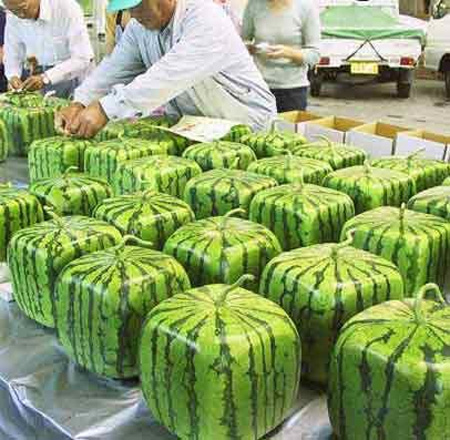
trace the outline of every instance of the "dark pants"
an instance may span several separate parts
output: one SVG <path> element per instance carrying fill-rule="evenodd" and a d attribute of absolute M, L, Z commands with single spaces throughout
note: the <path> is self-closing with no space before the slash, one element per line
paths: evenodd
<path fill-rule="evenodd" d="M 276 99 L 277 109 L 278 113 L 286 112 L 296 110 L 306 110 L 307 106 L 308 87 L 299 87 L 301 88 L 287 89 L 272 89 L 271 91 L 274 95 Z"/>

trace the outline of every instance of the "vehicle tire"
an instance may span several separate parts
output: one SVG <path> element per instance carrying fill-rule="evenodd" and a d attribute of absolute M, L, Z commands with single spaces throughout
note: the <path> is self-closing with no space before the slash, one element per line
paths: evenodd
<path fill-rule="evenodd" d="M 444 72 L 445 87 L 446 91 L 446 95 L 447 99 L 450 99 L 450 70 L 448 70 Z"/>
<path fill-rule="evenodd" d="M 410 98 L 411 94 L 412 87 L 413 81 L 413 76 L 414 72 L 411 70 L 401 69 L 398 76 L 397 85 L 397 94 L 398 98 L 406 99 Z"/>
<path fill-rule="evenodd" d="M 320 96 L 323 82 L 323 75 L 320 73 L 316 73 L 313 71 L 311 71 L 309 76 L 310 84 L 310 90 L 311 96 L 315 97 L 319 97 Z"/>

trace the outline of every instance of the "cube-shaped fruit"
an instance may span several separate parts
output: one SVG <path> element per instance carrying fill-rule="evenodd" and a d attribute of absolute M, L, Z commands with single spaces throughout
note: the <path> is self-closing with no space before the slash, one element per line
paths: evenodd
<path fill-rule="evenodd" d="M 277 239 L 273 233 L 263 226 L 246 220 L 229 217 L 241 210 L 236 210 L 223 217 L 214 217 L 194 222 L 180 228 L 168 239 L 164 247 L 164 252 L 174 257 L 185 267 L 194 286 L 215 283 L 233 283 L 243 275 L 248 273 L 254 275 L 257 281 L 265 266 L 270 260 L 282 251 Z M 246 286 L 253 290 L 257 291 L 257 283 Z"/>
<path fill-rule="evenodd" d="M 126 236 L 118 246 L 85 255 L 69 263 L 62 271 L 55 286 L 55 316 L 59 340 L 69 356 L 78 364 L 97 374 L 113 378 L 129 378 L 139 375 L 138 356 L 138 337 L 147 314 L 157 305 L 166 299 L 190 288 L 189 278 L 180 264 L 171 257 L 160 252 L 142 247 L 131 245 L 135 239 L 131 236 Z M 138 241 L 139 246 L 146 244 Z"/>
<path fill-rule="evenodd" d="M 320 243 L 338 241 L 344 224 L 355 215 L 354 204 L 348 195 L 331 189 L 309 184 L 284 185 L 259 192 L 252 200 L 249 217 L 252 221 L 262 224 L 275 233 L 283 249 L 288 250 Z"/>
<path fill-rule="evenodd" d="M 195 219 L 194 215 L 188 204 L 170 195 L 149 190 L 145 192 L 129 195 L 124 195 L 109 199 L 105 199 L 102 203 L 98 205 L 93 214 L 96 218 L 106 221 L 116 227 L 123 235 L 130 234 L 147 241 L 151 242 L 155 249 L 161 249 L 168 238 L 179 228 Z"/>
<path fill-rule="evenodd" d="M 8 261 L 12 276 L 14 297 L 20 309 L 30 318 L 48 327 L 54 327 L 54 288 L 57 277 L 63 268 L 70 262 L 85 254 L 115 245 L 121 240 L 121 234 L 117 229 L 105 222 L 98 220 L 80 216 L 62 217 L 41 223 L 19 231 L 13 236 L 8 249 Z"/>
<path fill-rule="evenodd" d="M 192 208 L 197 218 L 200 219 L 215 216 L 224 215 L 231 210 L 241 208 L 248 211 L 252 199 L 258 192 L 272 187 L 277 186 L 277 181 L 270 177 L 258 174 L 240 170 L 235 170 L 215 169 L 202 174 L 189 181 L 185 188 L 184 199 Z"/>
<path fill-rule="evenodd" d="M 345 242 L 338 244 L 322 244 L 299 249 L 284 253 L 271 260 L 264 270 L 260 284 L 260 294 L 277 303 L 287 312 L 297 327 L 302 343 L 302 369 L 304 378 L 322 385 L 327 385 L 330 356 L 341 328 L 351 317 L 375 304 L 394 299 L 402 299 L 404 294 L 403 280 L 395 265 L 376 255 L 351 247 L 352 237 Z"/>
<path fill-rule="evenodd" d="M 129 194 L 150 189 L 182 198 L 186 183 L 195 176 L 199 175 L 202 171 L 199 165 L 195 162 L 191 160 L 174 156 L 159 155 L 155 155 L 125 162 L 119 165 L 113 180 L 114 184 L 114 190 L 116 194 Z"/>
<path fill-rule="evenodd" d="M 140 346 L 141 380 L 144 397 L 155 418 L 181 439 L 216 440 L 245 439 L 259 439 L 279 425 L 290 412 L 298 392 L 301 355 L 300 341 L 294 325 L 284 311 L 274 303 L 237 286 L 218 284 L 190 290 L 165 301 L 151 311 L 144 326 Z"/>
<path fill-rule="evenodd" d="M 441 217 L 450 221 L 450 186 L 438 186 L 421 192 L 409 200 L 408 205 L 408 209 L 419 212 L 435 215 Z"/>
<path fill-rule="evenodd" d="M 241 142 L 251 147 L 258 158 L 262 158 L 274 156 L 280 154 L 280 150 L 285 150 L 292 151 L 301 145 L 305 144 L 308 141 L 301 135 L 289 132 L 283 132 L 271 131 L 273 132 L 257 133 L 253 133 L 241 138 Z"/>

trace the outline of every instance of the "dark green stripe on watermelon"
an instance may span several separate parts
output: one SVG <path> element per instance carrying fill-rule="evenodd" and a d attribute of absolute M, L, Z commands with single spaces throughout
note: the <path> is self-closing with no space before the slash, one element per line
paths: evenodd
<path fill-rule="evenodd" d="M 270 260 L 281 252 L 281 248 L 275 235 L 263 226 L 244 219 L 224 217 L 214 217 L 191 223 L 180 228 L 168 239 L 164 247 L 164 252 L 176 258 L 187 270 L 193 286 L 199 286 L 212 283 L 232 283 L 239 279 L 243 274 L 250 273 L 258 279 L 265 266 Z M 254 283 L 246 286 L 253 290 L 257 291 L 257 284 Z"/>
<path fill-rule="evenodd" d="M 342 232 L 343 239 L 349 231 L 355 230 L 353 246 L 363 249 L 383 257 L 393 262 L 399 269 L 404 279 L 406 292 L 414 292 L 424 284 L 428 282 L 435 282 L 441 286 L 444 286 L 450 263 L 450 222 L 436 216 L 390 207 L 382 207 L 359 215 L 347 222 Z"/>
<path fill-rule="evenodd" d="M 190 205 L 198 219 L 207 218 L 207 217 L 224 215 L 232 209 L 241 208 L 247 211 L 252 199 L 258 192 L 278 185 L 274 178 L 240 170 L 235 170 L 215 169 L 202 174 L 192 179 L 186 186 L 184 194 L 184 200 Z"/>
<path fill-rule="evenodd" d="M 0 121 L 0 162 L 1 162 L 5 161 L 8 156 L 9 150 L 11 149 L 10 140 L 5 123 L 1 120 Z"/>
<path fill-rule="evenodd" d="M 403 172 L 411 176 L 415 180 L 417 191 L 419 192 L 432 187 L 440 185 L 450 174 L 450 163 L 437 160 L 425 159 L 417 156 L 423 151 L 420 150 L 410 155 L 405 157 L 392 156 L 373 160 L 370 162 L 372 166 L 382 168 Z"/>
<path fill-rule="evenodd" d="M 416 194 L 416 188 L 414 180 L 407 174 L 391 170 L 372 167 L 368 165 L 352 167 L 336 171 L 328 175 L 324 180 L 323 185 L 328 187 L 348 194 L 353 200 L 355 204 L 356 214 L 382 206 L 395 206 L 399 207 L 402 203 L 406 203 L 412 196 Z"/>
<path fill-rule="evenodd" d="M 173 154 L 174 150 L 172 142 L 155 142 L 142 139 L 133 139 L 121 138 L 119 139 L 114 139 L 102 142 L 86 149 L 84 160 L 84 166 L 86 173 L 91 176 L 101 178 L 112 184 L 113 182 L 115 173 L 119 165 L 127 161 L 155 155 L 160 155 Z"/>
<path fill-rule="evenodd" d="M 8 185 L 0 185 L 0 262 L 6 261 L 8 244 L 14 234 L 24 228 L 31 226 L 44 220 L 43 210 L 37 198 L 26 191 L 13 188 Z"/>
<path fill-rule="evenodd" d="M 116 194 L 131 194 L 137 192 L 148 190 L 152 190 L 168 194 L 177 197 L 182 198 L 185 187 L 188 181 L 202 172 L 198 164 L 191 160 L 174 156 L 157 155 L 125 162 L 119 165 L 114 177 L 114 190 Z"/>
<path fill-rule="evenodd" d="M 46 178 L 54 178 L 62 176 L 70 167 L 75 167 L 81 171 L 83 170 L 84 154 L 86 148 L 93 142 L 62 136 L 57 136 L 35 141 L 31 145 L 28 157 L 28 164 L 31 182 Z"/>
<path fill-rule="evenodd" d="M 442 302 L 426 300 L 416 303 L 412 300 L 386 302 L 368 309 L 351 319 L 344 327 L 334 350 L 330 367 L 329 412 L 334 432 L 340 440 L 365 440 L 380 439 L 410 440 L 414 439 L 429 440 L 450 439 L 450 426 L 448 422 L 450 371 L 449 349 L 450 345 L 450 308 Z"/>
<path fill-rule="evenodd" d="M 250 206 L 249 219 L 265 226 L 275 233 L 283 249 L 288 250 L 300 247 L 331 241 L 338 241 L 345 222 L 355 215 L 354 205 L 350 197 L 343 193 L 314 185 L 299 184 L 297 185 L 284 185 L 259 192 L 253 199 Z"/>
<path fill-rule="evenodd" d="M 333 171 L 330 165 L 325 162 L 307 158 L 303 158 L 289 155 L 283 156 L 275 156 L 259 160 L 249 165 L 248 171 L 272 177 L 277 180 L 279 184 L 298 183 L 302 181 L 320 185 L 326 176 Z"/>
<path fill-rule="evenodd" d="M 67 172 L 62 176 L 57 178 L 40 180 L 30 185 L 30 192 L 38 197 L 42 204 L 51 207 L 58 215 L 85 215 L 90 216 L 97 205 L 103 200 L 112 196 L 112 189 L 105 181 L 79 173 L 72 173 L 70 167 Z"/>
<path fill-rule="evenodd" d="M 297 327 L 302 343 L 302 369 L 304 378 L 322 385 L 327 385 L 330 355 L 342 326 L 354 315 L 371 306 L 389 300 L 403 298 L 404 290 L 402 278 L 395 265 L 382 258 L 364 251 L 350 247 L 351 240 L 342 244 L 325 244 L 308 247 L 284 253 L 273 259 L 266 267 L 261 278 L 260 287 L 260 294 L 277 303 L 287 312 Z"/>
<path fill-rule="evenodd" d="M 364 150 L 349 145 L 332 142 L 326 139 L 320 141 L 305 145 L 301 145 L 294 149 L 293 153 L 298 156 L 319 160 L 329 163 L 334 170 L 345 168 L 358 165 L 362 165 L 365 161 L 367 156 Z"/>
<path fill-rule="evenodd" d="M 194 160 L 199 164 L 203 171 L 206 171 L 218 168 L 237 169 L 246 170 L 250 164 L 256 160 L 256 157 L 252 149 L 246 145 L 232 142 L 216 141 L 217 142 L 196 144 L 191 146 L 184 151 L 183 157 Z"/>
<path fill-rule="evenodd" d="M 252 134 L 252 128 L 246 125 L 240 124 L 240 125 L 233 126 L 229 133 L 222 138 L 221 141 L 225 141 L 234 142 L 240 143 L 243 137 Z"/>
<path fill-rule="evenodd" d="M 161 249 L 168 238 L 179 228 L 185 224 L 189 223 L 195 219 L 194 215 L 188 204 L 172 196 L 165 194 L 151 191 L 140 194 L 126 195 L 104 200 L 95 210 L 93 215 L 97 218 L 108 222 L 120 230 L 122 234 L 130 234 L 152 243 L 155 249 Z"/>
<path fill-rule="evenodd" d="M 243 289 L 222 285 L 211 285 L 185 292 L 167 300 L 152 310 L 144 326 L 140 347 L 141 380 L 144 396 L 153 415 L 179 438 L 205 440 L 259 439 L 280 424 L 288 414 L 297 396 L 301 355 L 300 342 L 294 325 L 282 309 L 274 303 Z"/>
<path fill-rule="evenodd" d="M 424 191 L 411 198 L 408 204 L 408 208 L 414 211 L 435 215 L 450 221 L 450 186 L 438 186 Z"/>
<path fill-rule="evenodd" d="M 273 132 L 259 133 L 255 133 L 242 137 L 241 142 L 251 147 L 258 158 L 262 158 L 274 156 L 280 154 L 280 150 L 286 150 L 293 151 L 301 145 L 306 143 L 306 139 L 302 136 L 291 132 L 281 132 L 271 131 Z"/>
<path fill-rule="evenodd" d="M 118 246 L 86 255 L 69 263 L 60 274 L 55 289 L 55 304 L 57 328 L 59 340 L 69 356 L 86 369 L 103 376 L 123 379 L 139 375 L 138 358 L 138 342 L 144 320 L 148 313 L 162 301 L 190 288 L 189 279 L 182 266 L 171 257 L 156 251 L 135 246 Z"/>
<path fill-rule="evenodd" d="M 57 277 L 63 268 L 70 262 L 88 253 L 113 246 L 120 241 L 121 235 L 117 229 L 103 221 L 79 216 L 59 218 L 32 226 L 15 233 L 8 248 L 8 263 L 11 271 L 14 297 L 19 307 L 28 317 L 48 327 L 54 327 L 54 288 Z"/>

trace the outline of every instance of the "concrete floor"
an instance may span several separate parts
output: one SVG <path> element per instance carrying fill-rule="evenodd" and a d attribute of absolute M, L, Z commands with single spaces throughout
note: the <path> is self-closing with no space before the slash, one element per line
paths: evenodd
<path fill-rule="evenodd" d="M 341 82 L 333 83 L 325 83 L 320 98 L 311 98 L 309 108 L 311 112 L 327 115 L 333 115 L 371 122 L 379 121 L 414 129 L 424 129 L 441 134 L 450 135 L 450 102 L 445 99 L 444 83 L 440 81 L 428 80 L 417 80 L 410 99 L 403 100 L 396 97 L 396 87 L 395 83 L 358 85 Z"/>
<path fill-rule="evenodd" d="M 347 84 L 342 82 L 325 84 L 321 98 L 310 98 L 309 111 L 325 115 L 333 115 L 352 118 L 368 122 L 380 121 L 415 129 L 425 129 L 438 133 L 450 135 L 450 101 L 445 100 L 443 82 L 430 80 L 416 80 L 411 99 L 402 100 L 395 97 L 395 84 L 371 84 L 361 85 Z M 0 181 L 27 181 L 27 175 L 26 160 L 10 159 L 5 163 L 0 165 Z"/>

